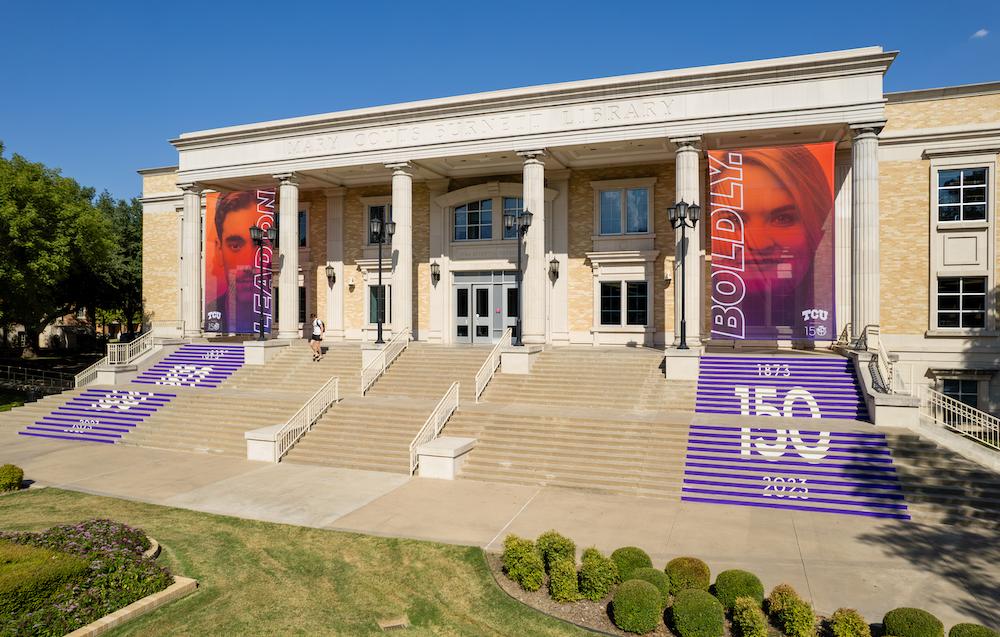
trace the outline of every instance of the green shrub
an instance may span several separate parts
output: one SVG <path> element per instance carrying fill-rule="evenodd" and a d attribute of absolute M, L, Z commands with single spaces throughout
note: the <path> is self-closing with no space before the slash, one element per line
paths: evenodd
<path fill-rule="evenodd" d="M 648 554 L 640 548 L 632 546 L 617 549 L 613 551 L 610 557 L 617 567 L 618 575 L 618 583 L 631 579 L 631 572 L 637 568 L 652 567 L 652 562 Z"/>
<path fill-rule="evenodd" d="M 719 637 L 723 635 L 725 617 L 723 608 L 720 602 L 706 591 L 695 589 L 688 589 L 680 592 L 676 595 L 670 612 L 674 631 L 681 637 Z"/>
<path fill-rule="evenodd" d="M 617 567 L 611 559 L 602 555 L 596 548 L 588 548 L 583 552 L 581 566 L 579 573 L 579 591 L 582 597 L 594 601 L 599 601 L 605 597 L 617 580 Z"/>
<path fill-rule="evenodd" d="M 575 563 L 576 555 L 576 545 L 572 540 L 560 534 L 553 529 L 542 534 L 537 538 L 536 543 L 537 548 L 542 556 L 545 567 L 547 573 L 550 570 L 552 563 L 561 559 L 569 559 Z"/>
<path fill-rule="evenodd" d="M 562 558 L 551 562 L 549 573 L 549 590 L 551 599 L 561 602 L 569 602 L 579 600 L 578 577 L 574 559 Z"/>
<path fill-rule="evenodd" d="M 783 631 L 788 637 L 814 637 L 816 633 L 816 619 L 811 605 L 806 601 L 799 599 L 793 599 L 786 606 L 779 617 L 779 621 Z"/>
<path fill-rule="evenodd" d="M 948 637 L 1000 637 L 1000 633 L 989 628 L 981 625 L 969 623 L 960 623 L 952 627 L 948 634 Z"/>
<path fill-rule="evenodd" d="M 708 590 L 711 582 L 711 574 L 708 565 L 702 560 L 692 557 L 679 557 L 670 561 L 665 568 L 665 572 L 670 580 L 670 592 L 675 595 L 682 590 L 691 589 Z"/>
<path fill-rule="evenodd" d="M 871 637 L 871 631 L 869 625 L 860 614 L 856 610 L 847 608 L 840 608 L 835 611 L 831 617 L 829 623 L 831 632 L 834 637 Z"/>
<path fill-rule="evenodd" d="M 504 539 L 504 550 L 501 558 L 504 571 L 510 579 L 514 581 L 527 591 L 536 591 L 541 587 L 544 581 L 544 567 L 542 558 L 533 542 L 511 534 Z"/>
<path fill-rule="evenodd" d="M 0 492 L 14 491 L 20 489 L 24 474 L 21 468 L 12 464 L 5 464 L 0 467 Z"/>
<path fill-rule="evenodd" d="M 649 567 L 644 567 L 633 570 L 630 578 L 646 581 L 656 586 L 661 595 L 661 608 L 665 608 L 670 598 L 670 583 L 667 575 L 663 572 L 657 569 Z"/>
<path fill-rule="evenodd" d="M 13 616 L 31 612 L 47 604 L 52 597 L 69 582 L 82 579 L 89 568 L 88 561 L 74 556 L 46 549 L 14 544 L 0 541 L 0 616 Z"/>
<path fill-rule="evenodd" d="M 780 584 L 775 586 L 767 600 L 767 606 L 768 612 L 772 619 L 780 625 L 780 617 L 786 607 L 794 600 L 801 599 L 796 591 L 788 584 Z"/>
<path fill-rule="evenodd" d="M 763 604 L 763 585 L 755 575 L 746 571 L 734 569 L 721 572 L 716 579 L 714 593 L 726 610 L 731 610 L 737 597 L 745 596 L 757 600 L 758 604 Z"/>
<path fill-rule="evenodd" d="M 732 613 L 732 621 L 737 637 L 767 637 L 767 621 L 759 603 L 750 597 L 738 597 L 735 601 Z"/>
<path fill-rule="evenodd" d="M 899 637 L 944 637 L 944 630 L 942 622 L 929 612 L 920 609 L 903 607 L 888 611 L 883 620 L 884 634 Z"/>
<path fill-rule="evenodd" d="M 612 614 L 615 625 L 627 632 L 642 634 L 650 632 L 658 626 L 662 611 L 660 592 L 654 585 L 643 580 L 628 580 L 621 584 L 615 592 L 612 603 Z"/>

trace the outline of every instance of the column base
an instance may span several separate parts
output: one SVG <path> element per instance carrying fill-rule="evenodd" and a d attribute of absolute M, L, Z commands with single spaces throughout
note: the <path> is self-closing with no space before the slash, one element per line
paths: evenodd
<path fill-rule="evenodd" d="M 700 367 L 700 360 L 703 350 L 699 345 L 688 349 L 678 349 L 674 347 L 669 347 L 664 350 L 664 356 L 665 376 L 667 380 L 697 381 Z"/>
<path fill-rule="evenodd" d="M 501 352 L 501 373 L 518 374 L 529 374 L 531 368 L 537 357 L 544 349 L 538 345 L 525 345 L 521 346 L 514 346 Z"/>

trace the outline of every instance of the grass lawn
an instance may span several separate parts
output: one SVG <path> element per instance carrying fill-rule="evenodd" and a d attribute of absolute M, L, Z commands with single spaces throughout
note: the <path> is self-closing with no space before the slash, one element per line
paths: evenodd
<path fill-rule="evenodd" d="M 0 497 L 0 530 L 36 530 L 95 517 L 108 518 L 142 528 L 164 546 L 159 562 L 176 574 L 197 578 L 201 586 L 196 593 L 107 634 L 114 635 L 246 635 L 269 634 L 334 635 L 382 635 L 375 621 L 407 613 L 413 627 L 400 633 L 407 635 L 506 635 L 523 637 L 591 634 L 536 612 L 509 598 L 492 580 L 481 549 L 387 538 L 252 521 L 48 488 Z"/>

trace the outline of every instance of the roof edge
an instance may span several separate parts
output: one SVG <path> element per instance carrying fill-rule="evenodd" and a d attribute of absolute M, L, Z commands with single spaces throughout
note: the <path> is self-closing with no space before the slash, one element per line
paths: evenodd
<path fill-rule="evenodd" d="M 906 103 L 942 99 L 947 99 L 1000 93 L 1000 81 L 969 84 L 885 93 L 888 104 Z"/>

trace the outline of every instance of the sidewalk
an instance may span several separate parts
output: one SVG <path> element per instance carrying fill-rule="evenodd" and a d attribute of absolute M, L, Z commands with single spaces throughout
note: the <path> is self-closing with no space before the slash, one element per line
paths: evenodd
<path fill-rule="evenodd" d="M 609 496 L 557 488 L 411 478 L 401 475 L 283 463 L 275 466 L 226 457 L 121 446 L 39 440 L 18 436 L 11 427 L 0 425 L 0 463 L 11 462 L 24 467 L 27 479 L 50 486 L 201 511 L 290 524 L 471 545 L 498 550 L 507 532 L 533 537 L 552 527 L 574 539 L 580 549 L 593 545 L 606 552 L 624 545 L 637 545 L 650 553 L 657 568 L 679 554 L 705 558 L 715 573 L 728 568 L 745 568 L 760 576 L 767 588 L 786 581 L 811 600 L 819 613 L 829 614 L 839 606 L 854 607 L 873 623 L 894 606 L 917 606 L 935 613 L 948 626 L 967 620 L 1000 628 L 1000 546 L 994 533 L 981 529 L 886 521 L 851 516 L 686 503 L 622 496 Z"/>

